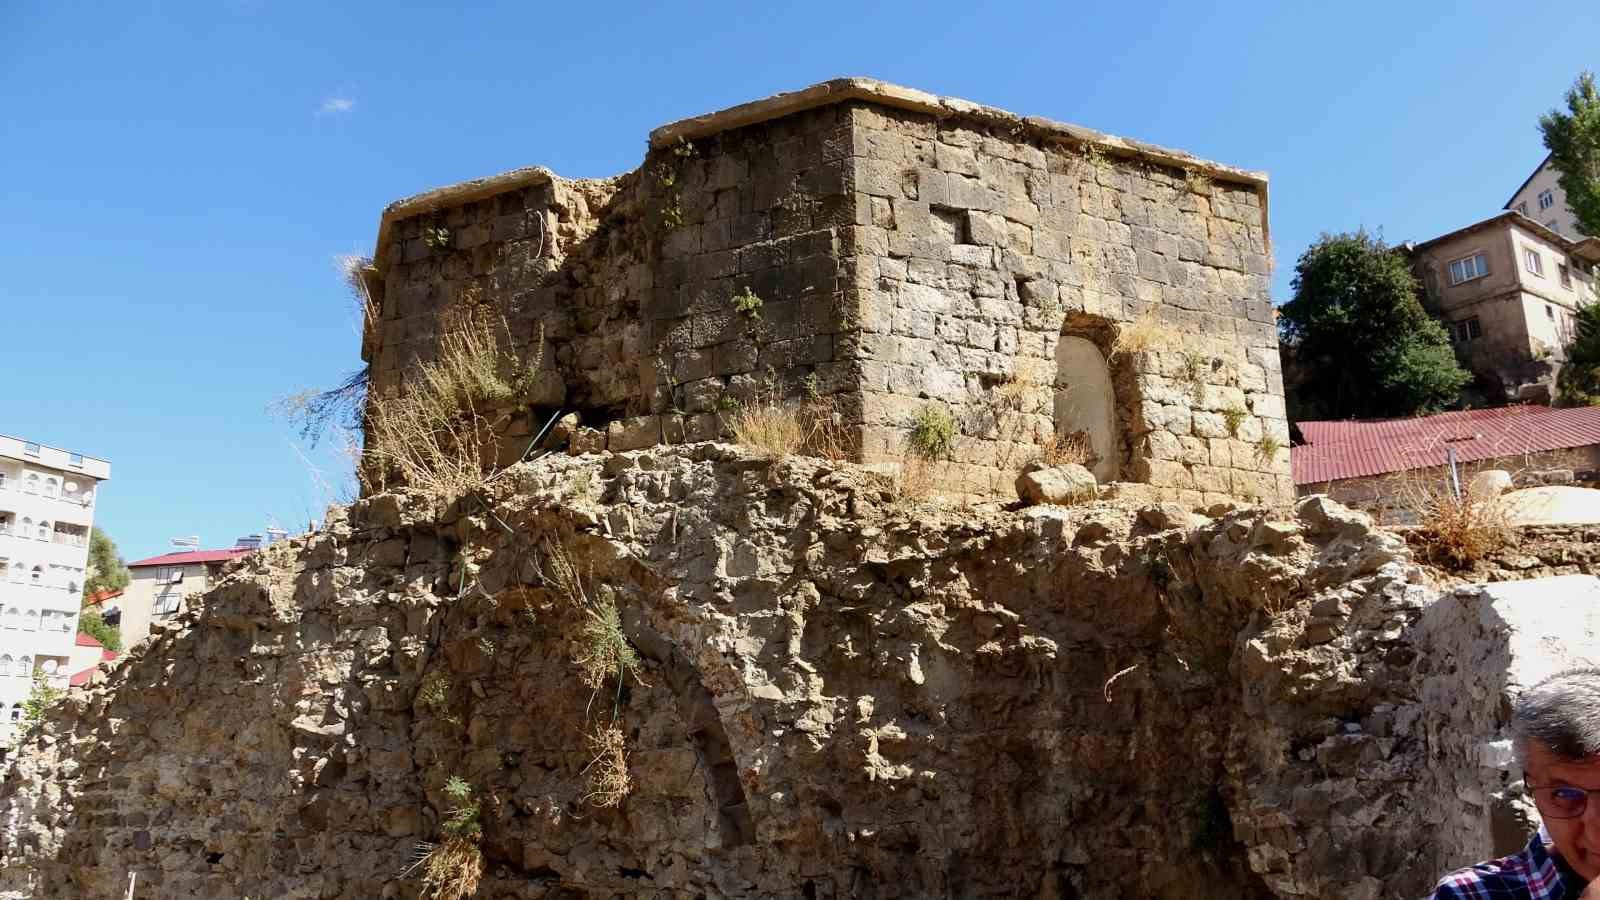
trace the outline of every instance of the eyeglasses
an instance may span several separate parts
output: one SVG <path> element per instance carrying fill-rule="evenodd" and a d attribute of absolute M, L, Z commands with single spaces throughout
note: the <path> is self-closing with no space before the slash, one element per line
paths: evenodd
<path fill-rule="evenodd" d="M 1584 815 L 1590 795 L 1600 793 L 1600 789 L 1589 790 L 1571 786 L 1555 786 L 1535 787 L 1529 786 L 1528 791 L 1533 797 L 1540 814 L 1546 817 L 1562 819 L 1577 818 Z"/>

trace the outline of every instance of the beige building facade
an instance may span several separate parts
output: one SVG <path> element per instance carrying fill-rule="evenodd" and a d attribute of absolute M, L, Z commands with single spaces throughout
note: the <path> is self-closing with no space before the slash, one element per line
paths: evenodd
<path fill-rule="evenodd" d="M 1413 264 L 1424 289 L 1429 309 L 1444 319 L 1462 362 L 1500 395 L 1490 399 L 1537 400 L 1553 397 L 1553 383 L 1573 335 L 1575 311 L 1596 299 L 1595 266 L 1600 260 L 1600 239 L 1572 240 L 1513 210 L 1411 247 Z"/>
<path fill-rule="evenodd" d="M 1578 225 L 1576 217 L 1567 202 L 1566 194 L 1559 184 L 1560 173 L 1555 169 L 1548 154 L 1537 168 L 1507 202 L 1503 208 L 1528 217 L 1554 232 L 1569 238 L 1580 239 L 1586 235 Z"/>
<path fill-rule="evenodd" d="M 124 647 L 131 647 L 149 635 L 154 624 L 171 620 L 184 610 L 187 596 L 205 591 L 220 573 L 224 564 L 249 552 L 245 547 L 225 550 L 209 550 L 176 552 L 129 563 L 130 580 L 117 602 L 120 618 L 119 625 Z"/>

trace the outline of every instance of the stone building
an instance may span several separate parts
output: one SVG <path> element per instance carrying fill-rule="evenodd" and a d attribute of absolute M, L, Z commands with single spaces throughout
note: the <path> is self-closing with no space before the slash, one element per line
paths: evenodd
<path fill-rule="evenodd" d="M 1413 246 L 1412 263 L 1423 285 L 1429 308 L 1442 317 L 1464 363 L 1482 380 L 1494 386 L 1491 400 L 1548 399 L 1572 335 L 1576 310 L 1596 299 L 1594 267 L 1600 260 L 1600 239 L 1572 240 L 1517 212 L 1506 212 Z"/>
<path fill-rule="evenodd" d="M 1148 485 L 1135 491 L 1199 503 L 1225 498 L 1277 498 L 1292 495 L 1279 355 L 1269 292 L 1269 247 L 1265 176 L 1089 130 L 864 79 L 843 79 L 667 125 L 653 131 L 642 167 L 612 179 L 574 181 L 535 167 L 434 190 L 393 204 L 384 211 L 365 287 L 373 306 L 362 344 L 375 398 L 405 391 L 407 373 L 437 353 L 442 330 L 461 310 L 485 309 L 503 318 L 516 353 L 537 367 L 525 405 L 500 419 L 503 458 L 516 458 L 540 424 L 558 410 L 578 413 L 581 448 L 621 450 L 722 435 L 728 412 L 765 389 L 827 395 L 841 412 L 855 457 L 869 463 L 901 460 L 912 423 L 929 408 L 949 413 L 956 425 L 955 447 L 936 475 L 946 490 L 969 494 L 1009 493 L 1017 471 L 1053 435 L 1087 435 L 1099 478 Z"/>

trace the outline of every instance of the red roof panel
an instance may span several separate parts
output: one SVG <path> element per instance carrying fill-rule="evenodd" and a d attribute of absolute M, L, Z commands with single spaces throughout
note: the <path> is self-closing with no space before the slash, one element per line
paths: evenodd
<path fill-rule="evenodd" d="M 91 647 L 103 647 L 103 645 L 99 640 L 84 632 L 81 631 L 76 634 L 76 646 Z"/>
<path fill-rule="evenodd" d="M 237 558 L 253 551 L 249 549 L 234 548 L 225 550 L 185 551 L 166 554 L 128 563 L 129 568 L 223 562 Z"/>
<path fill-rule="evenodd" d="M 1367 421 L 1316 421 L 1295 423 L 1307 443 L 1290 448 L 1294 484 L 1303 485 L 1444 465 L 1447 461 L 1447 448 L 1454 447 L 1460 463 L 1600 444 L 1600 408 L 1590 407 L 1557 409 L 1538 406 L 1517 406 L 1492 409 L 1457 411 L 1416 418 Z"/>

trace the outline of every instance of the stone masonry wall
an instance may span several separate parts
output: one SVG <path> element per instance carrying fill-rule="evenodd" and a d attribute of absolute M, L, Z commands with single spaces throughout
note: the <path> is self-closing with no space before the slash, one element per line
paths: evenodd
<path fill-rule="evenodd" d="M 859 103 L 850 110 L 854 131 L 851 185 L 856 195 L 856 219 L 846 238 L 862 320 L 866 458 L 898 458 L 912 418 L 931 401 L 959 411 L 956 482 L 1003 494 L 1017 469 L 1052 432 L 1071 430 L 1072 384 L 1057 377 L 1057 345 L 1062 336 L 1088 337 L 1110 361 L 1116 396 L 1118 470 L 1122 479 L 1146 483 L 1196 505 L 1227 497 L 1288 497 L 1287 434 L 1276 333 L 1272 318 L 1263 196 L 1254 186 L 1214 179 L 1200 169 L 1158 164 L 1021 122 L 914 112 Z M 1114 334 L 1142 320 L 1157 323 L 1147 347 L 1113 355 Z"/>
<path fill-rule="evenodd" d="M 1057 370 L 1062 336 L 1093 342 L 1115 391 L 1106 466 L 1157 494 L 1199 505 L 1228 497 L 1279 498 L 1290 496 L 1281 377 L 1269 299 L 1264 178 L 1081 129 L 872 82 L 848 79 L 662 127 L 639 171 L 607 181 L 571 182 L 527 169 L 437 191 L 391 205 L 381 225 L 370 289 L 380 308 L 363 339 L 375 394 L 404 390 L 406 373 L 431 356 L 450 312 L 472 306 L 505 316 L 516 354 L 542 364 L 536 392 L 505 417 L 503 458 L 516 458 L 539 423 L 558 408 L 576 412 L 596 432 L 579 436 L 581 448 L 621 450 L 728 435 L 728 413 L 764 393 L 831 395 L 861 460 L 898 462 L 915 418 L 930 407 L 950 414 L 959 426 L 953 454 L 935 468 L 941 488 L 965 494 L 1009 494 L 1016 473 L 1052 434 L 1080 431 L 1075 412 L 1088 395 Z M 1114 354 L 1114 337 L 1137 323 L 1145 341 Z"/>

